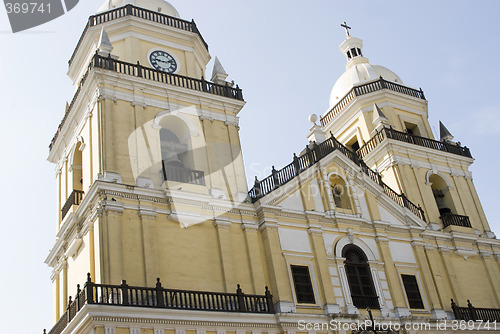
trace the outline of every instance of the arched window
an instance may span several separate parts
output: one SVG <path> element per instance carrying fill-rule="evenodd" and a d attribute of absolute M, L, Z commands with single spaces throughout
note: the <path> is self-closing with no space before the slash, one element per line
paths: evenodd
<path fill-rule="evenodd" d="M 167 129 L 163 128 L 160 131 L 161 153 L 164 164 L 168 166 L 183 167 L 185 166 L 182 160 L 182 154 L 186 152 L 187 148 L 187 144 L 181 144 L 177 136 L 171 131 Z"/>
<path fill-rule="evenodd" d="M 439 211 L 441 215 L 450 214 L 455 214 L 456 212 L 454 204 L 447 184 L 443 178 L 436 174 L 432 174 L 429 178 L 429 182 L 432 183 L 431 187 Z"/>
<path fill-rule="evenodd" d="M 331 191 L 332 189 L 332 194 L 334 202 L 335 208 L 351 209 L 351 202 L 346 184 L 344 180 L 338 175 L 332 175 L 330 178 L 330 182 L 332 186 Z"/>
<path fill-rule="evenodd" d="M 354 245 L 346 245 L 342 251 L 342 257 L 346 258 L 344 264 L 352 299 L 354 305 L 358 308 L 366 309 L 364 308 L 380 309 L 378 299 L 372 278 L 367 258 L 363 251 L 358 247 Z"/>
<path fill-rule="evenodd" d="M 72 178 L 73 190 L 83 191 L 83 184 L 82 157 L 82 153 L 81 148 L 82 150 L 81 142 L 76 145 L 76 147 L 73 156 L 73 160 L 71 163 Z"/>
<path fill-rule="evenodd" d="M 191 145 L 191 138 L 189 130 L 185 123 L 176 117 L 165 117 L 160 124 L 161 128 L 159 132 L 161 148 L 162 166 L 163 176 L 164 180 L 201 185 L 205 185 L 204 172 L 200 170 L 195 169 L 194 155 Z"/>

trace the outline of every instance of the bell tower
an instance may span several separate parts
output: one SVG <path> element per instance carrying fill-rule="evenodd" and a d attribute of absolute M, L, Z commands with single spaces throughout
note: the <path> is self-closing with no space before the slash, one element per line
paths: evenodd
<path fill-rule="evenodd" d="M 68 75 L 73 80 L 76 91 L 51 142 L 48 160 L 56 165 L 57 185 L 57 239 L 45 262 L 53 268 L 55 319 L 61 318 L 77 283 L 83 287 L 88 272 L 94 283 L 119 284 L 122 279 L 138 286 L 154 286 L 157 277 L 168 280 L 171 285 L 194 290 L 231 291 L 237 287 L 232 272 L 223 263 L 220 243 L 227 243 L 225 234 L 219 236 L 215 225 L 226 226 L 221 218 L 247 199 L 247 186 L 239 138 L 238 114 L 245 103 L 241 89 L 226 80 L 227 76 L 219 60 L 215 63 L 213 76 L 215 82 L 206 81 L 206 66 L 211 58 L 208 47 L 194 21 L 183 20 L 172 5 L 162 0 L 106 0 L 96 14 L 91 16 L 69 61 Z M 211 282 L 200 283 L 207 274 L 212 276 Z"/>
<path fill-rule="evenodd" d="M 469 149 L 458 142 L 453 142 L 450 132 L 440 123 L 441 135 L 439 140 L 434 139 L 428 119 L 428 103 L 422 90 L 406 86 L 398 75 L 383 66 L 370 64 L 364 53 L 362 40 L 348 35 L 346 39 L 340 46 L 340 50 L 347 58 L 346 71 L 335 83 L 330 96 L 330 108 L 321 118 L 321 128 L 324 134 L 332 133 L 339 141 L 356 153 L 368 166 L 380 174 L 385 183 L 404 194 L 407 198 L 421 206 L 432 228 L 439 229 L 457 230 L 468 233 L 477 233 L 487 236 L 492 236 L 472 180 L 472 175 L 468 168 L 474 162 Z"/>

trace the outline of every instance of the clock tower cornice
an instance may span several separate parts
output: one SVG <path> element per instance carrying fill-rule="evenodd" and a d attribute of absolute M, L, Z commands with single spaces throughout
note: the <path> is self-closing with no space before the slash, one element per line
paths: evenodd
<path fill-rule="evenodd" d="M 48 159 L 51 162 L 56 163 L 62 159 L 68 154 L 67 150 L 71 147 L 71 141 L 83 126 L 89 114 L 99 100 L 103 98 L 119 99 L 132 102 L 136 101 L 134 91 L 142 89 L 157 98 L 143 98 L 142 104 L 164 108 L 168 108 L 171 101 L 175 101 L 192 105 L 199 107 L 208 106 L 212 109 L 219 109 L 220 113 L 212 112 L 212 114 L 217 115 L 214 119 L 237 124 L 238 120 L 236 116 L 246 102 L 241 99 L 228 97 L 155 81 L 143 78 L 125 75 L 112 71 L 87 66 L 87 72 L 78 89 L 51 143 Z M 123 88 L 131 92 L 119 91 L 115 88 Z M 90 101 L 87 105 L 83 105 L 86 101 Z M 77 124 L 76 131 L 73 125 Z M 165 96 L 169 97 L 165 101 Z"/>
<path fill-rule="evenodd" d="M 203 69 L 211 58 L 208 51 L 208 46 L 198 30 L 194 21 L 188 21 L 155 12 L 150 19 L 141 17 L 142 13 L 150 13 L 148 10 L 130 5 L 122 7 L 107 12 L 90 16 L 88 22 L 72 55 L 69 61 L 69 65 L 68 74 L 75 84 L 85 72 L 85 65 L 93 55 L 98 46 L 96 45 L 102 28 L 106 29 L 112 43 L 124 38 L 131 36 L 151 42 L 185 51 L 192 52 Z M 121 59 L 132 62 L 137 60 L 129 59 Z M 168 41 L 162 37 L 169 36 Z M 110 14 L 115 12 L 114 16 Z M 129 11 L 130 8 L 135 9 Z"/>

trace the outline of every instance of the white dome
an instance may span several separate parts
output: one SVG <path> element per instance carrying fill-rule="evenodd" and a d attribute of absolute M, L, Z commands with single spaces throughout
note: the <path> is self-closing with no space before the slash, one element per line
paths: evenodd
<path fill-rule="evenodd" d="M 169 2 L 162 0 L 106 0 L 97 11 L 97 13 L 103 12 L 112 9 L 124 6 L 130 4 L 139 7 L 171 16 L 178 18 L 181 18 L 178 12 Z"/>
<path fill-rule="evenodd" d="M 392 71 L 382 66 L 370 64 L 366 62 L 357 64 L 351 67 L 344 73 L 341 76 L 336 82 L 331 91 L 329 103 L 331 108 L 340 101 L 345 94 L 347 94 L 352 87 L 361 83 L 377 79 L 381 76 L 386 80 L 398 83 L 403 84 L 402 80 Z"/>

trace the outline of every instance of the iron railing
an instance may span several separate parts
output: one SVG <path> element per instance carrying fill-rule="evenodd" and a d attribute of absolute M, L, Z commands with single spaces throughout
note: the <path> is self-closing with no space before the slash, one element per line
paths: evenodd
<path fill-rule="evenodd" d="M 81 44 L 86 33 L 90 27 L 129 16 L 132 16 L 179 29 L 195 33 L 199 36 L 204 46 L 208 49 L 208 45 L 204 40 L 194 21 L 188 21 L 157 12 L 134 6 L 128 3 L 128 5 L 90 16 L 74 51 L 68 63 L 71 64 Z"/>
<path fill-rule="evenodd" d="M 103 57 L 96 53 L 93 58 L 92 62 L 94 67 L 114 71 L 120 73 L 137 77 L 141 77 L 150 80 L 181 87 L 239 100 L 243 101 L 243 97 L 242 92 L 238 85 L 234 88 L 227 85 L 221 85 L 204 80 L 204 78 L 198 79 L 170 73 L 143 66 L 138 62 L 135 64 L 117 60 L 110 57 Z"/>
<path fill-rule="evenodd" d="M 392 139 L 413 144 L 420 146 L 454 154 L 472 158 L 470 151 L 466 146 L 462 147 L 461 145 L 447 142 L 438 141 L 404 132 L 395 130 L 391 127 L 379 129 L 372 138 L 357 150 L 356 152 L 360 158 L 364 158 L 386 139 Z"/>
<path fill-rule="evenodd" d="M 417 98 L 425 100 L 425 97 L 422 89 L 418 90 L 386 80 L 381 77 L 379 79 L 353 87 L 350 91 L 320 119 L 322 127 L 328 124 L 343 110 L 343 108 L 356 97 L 371 93 L 377 91 L 385 89 Z"/>
<path fill-rule="evenodd" d="M 200 185 L 205 185 L 204 172 L 199 170 L 193 170 L 188 168 L 172 166 L 166 165 L 164 160 L 162 160 L 162 164 L 163 168 L 162 168 L 164 180 L 174 181 L 179 182 Z"/>
<path fill-rule="evenodd" d="M 469 320 L 476 321 L 481 321 L 500 322 L 500 309 L 486 308 L 477 308 L 472 306 L 470 300 L 467 300 L 468 307 L 460 307 L 455 303 L 453 299 L 451 299 L 451 304 L 455 319 L 460 320 L 471 321 Z"/>
<path fill-rule="evenodd" d="M 401 206 L 406 208 L 425 222 L 426 221 L 424 212 L 420 205 L 416 205 L 407 198 L 404 193 L 399 194 L 382 181 L 380 174 L 370 169 L 358 155 L 348 149 L 332 136 L 318 145 L 314 141 L 311 148 L 307 146 L 304 154 L 298 157 L 294 154 L 293 162 L 279 170 L 276 170 L 273 165 L 271 175 L 259 181 L 256 176 L 254 185 L 249 192 L 249 197 L 253 203 L 276 189 L 282 186 L 332 152 L 337 150 L 361 167 L 362 171 L 383 188 L 384 193 Z"/>
<path fill-rule="evenodd" d="M 235 88 L 226 85 L 221 85 L 204 80 L 204 78 L 198 79 L 175 74 L 168 73 L 143 66 L 138 62 L 134 64 L 117 60 L 110 57 L 104 57 L 96 53 L 93 57 L 89 65 L 78 86 L 78 88 L 58 128 L 49 145 L 49 150 L 51 150 L 64 125 L 69 114 L 72 110 L 89 73 L 94 68 L 98 68 L 132 76 L 139 77 L 167 84 L 181 87 L 211 94 L 244 101 L 242 91 L 237 84 Z"/>
<path fill-rule="evenodd" d="M 472 227 L 468 216 L 467 216 L 448 213 L 444 214 L 440 217 L 443 223 L 444 227 L 446 227 L 450 225 L 458 226 L 467 227 L 471 228 Z"/>
<path fill-rule="evenodd" d="M 92 304 L 172 309 L 242 313 L 264 313 L 271 314 L 275 313 L 271 294 L 266 285 L 264 295 L 248 295 L 243 293 L 238 283 L 236 293 L 229 293 L 168 289 L 163 287 L 158 277 L 155 288 L 145 287 L 129 286 L 124 279 L 121 285 L 97 284 L 92 282 L 89 273 L 84 288 L 80 290 L 80 285 L 77 285 L 77 293 L 73 301 L 70 296 L 66 311 L 47 334 L 60 334 L 85 304 Z"/>
<path fill-rule="evenodd" d="M 84 192 L 80 190 L 73 190 L 61 210 L 61 220 L 64 219 L 64 218 L 73 205 L 79 205 L 81 202 L 83 198 Z"/>

